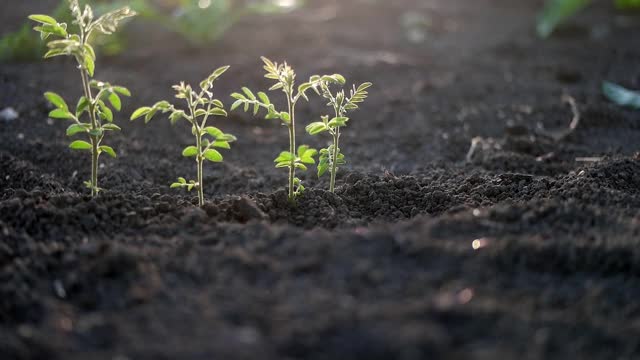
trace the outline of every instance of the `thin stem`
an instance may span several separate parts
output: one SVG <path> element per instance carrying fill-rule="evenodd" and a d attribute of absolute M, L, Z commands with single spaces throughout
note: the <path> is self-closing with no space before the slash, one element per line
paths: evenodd
<path fill-rule="evenodd" d="M 333 143 L 334 149 L 332 156 L 332 165 L 330 183 L 330 192 L 334 194 L 335 186 L 335 182 L 337 170 L 337 164 L 339 152 L 339 146 L 340 128 L 336 126 L 336 130 L 333 137 Z"/>
<path fill-rule="evenodd" d="M 288 197 L 290 202 L 294 201 L 294 190 L 295 168 L 296 141 L 295 136 L 295 114 L 294 116 L 295 108 L 295 101 L 293 104 L 289 96 L 287 96 L 288 102 L 288 108 L 290 116 L 291 121 L 288 127 L 289 129 L 290 153 L 293 154 L 292 159 L 289 170 L 289 192 Z"/>
<path fill-rule="evenodd" d="M 90 135 L 92 156 L 91 177 L 91 196 L 94 197 L 98 195 L 98 168 L 99 148 L 100 138 L 96 135 Z M 98 129 L 99 125 L 95 113 L 96 104 L 92 96 L 91 89 L 89 85 L 89 77 L 87 72 L 81 65 L 80 70 L 82 79 L 84 95 L 87 99 L 89 103 L 89 114 L 91 122 L 91 130 L 94 131 Z"/>
<path fill-rule="evenodd" d="M 198 203 L 200 207 L 204 206 L 203 177 L 203 160 L 204 158 L 202 148 L 202 138 L 201 129 L 199 125 L 195 116 L 195 109 L 193 105 L 193 99 L 190 93 L 190 97 L 188 101 L 189 109 L 192 121 L 191 120 L 192 125 L 196 128 L 196 141 L 197 153 L 196 157 L 197 167 L 197 183 L 198 199 Z"/>

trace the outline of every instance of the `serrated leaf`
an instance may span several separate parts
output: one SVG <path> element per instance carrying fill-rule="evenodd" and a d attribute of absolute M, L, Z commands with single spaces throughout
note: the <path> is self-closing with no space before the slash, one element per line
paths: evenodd
<path fill-rule="evenodd" d="M 110 156 L 114 158 L 118 157 L 117 156 L 116 153 L 113 148 L 110 147 L 105 145 L 101 145 L 103 146 L 99 146 L 99 150 L 106 153 Z"/>
<path fill-rule="evenodd" d="M 220 162 L 224 161 L 222 156 L 217 150 L 213 149 L 209 149 L 205 151 L 203 155 L 204 155 L 205 159 L 212 162 Z"/>
<path fill-rule="evenodd" d="M 60 109 L 67 110 L 68 110 L 68 107 L 66 103 L 63 98 L 59 95 L 53 92 L 45 92 L 44 96 L 50 103 Z"/>
<path fill-rule="evenodd" d="M 198 150 L 196 146 L 188 146 L 183 150 L 182 155 L 184 157 L 192 157 L 197 155 L 198 154 Z"/>
<path fill-rule="evenodd" d="M 80 140 L 76 140 L 69 145 L 69 148 L 76 150 L 90 150 L 92 147 L 93 146 L 89 143 L 85 141 Z"/>

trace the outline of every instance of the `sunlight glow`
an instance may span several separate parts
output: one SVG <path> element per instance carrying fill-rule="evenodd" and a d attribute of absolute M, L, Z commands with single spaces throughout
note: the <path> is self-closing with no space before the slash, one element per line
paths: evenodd
<path fill-rule="evenodd" d="M 208 8 L 211 4 L 211 0 L 199 0 L 198 5 L 201 9 L 205 9 Z"/>

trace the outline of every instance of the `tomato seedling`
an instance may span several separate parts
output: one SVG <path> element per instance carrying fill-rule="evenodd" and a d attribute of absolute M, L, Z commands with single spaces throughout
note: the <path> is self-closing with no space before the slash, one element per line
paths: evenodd
<path fill-rule="evenodd" d="M 185 188 L 189 191 L 197 188 L 199 207 L 204 205 L 203 163 L 205 159 L 212 162 L 223 162 L 223 156 L 214 148 L 230 149 L 230 143 L 236 141 L 236 137 L 230 134 L 223 133 L 218 127 L 206 126 L 210 116 L 227 116 L 223 103 L 213 97 L 213 84 L 222 74 L 228 70 L 229 66 L 225 66 L 217 69 L 208 77 L 200 83 L 200 91 L 194 91 L 191 85 L 187 85 L 183 82 L 172 87 L 176 92 L 176 98 L 185 100 L 187 106 L 186 110 L 179 109 L 167 101 L 160 101 L 150 107 L 142 107 L 136 110 L 131 116 L 131 121 L 144 116 L 146 124 L 159 112 L 165 113 L 170 112 L 169 119 L 173 125 L 180 119 L 186 120 L 191 126 L 192 133 L 195 138 L 195 144 L 184 148 L 182 155 L 186 157 L 194 157 L 197 164 L 197 179 L 188 181 L 182 177 L 172 184 L 170 188 Z"/>
<path fill-rule="evenodd" d="M 367 89 L 373 85 L 368 82 L 362 84 L 357 87 L 354 84 L 347 98 L 344 89 L 342 89 L 334 93 L 330 92 L 330 82 L 322 81 L 317 88 L 322 97 L 328 100 L 327 106 L 333 107 L 334 113 L 333 117 L 326 115 L 321 117 L 322 121 L 310 123 L 305 130 L 311 135 L 316 135 L 327 131 L 332 137 L 332 143 L 326 148 L 320 150 L 320 156 L 317 168 L 318 177 L 321 177 L 328 170 L 330 173 L 330 186 L 329 191 L 334 193 L 336 175 L 339 165 L 345 165 L 346 161 L 344 155 L 340 150 L 339 143 L 341 132 L 341 128 L 346 126 L 348 121 L 347 112 L 359 109 L 358 104 L 363 102 L 367 98 L 368 94 Z"/>
<path fill-rule="evenodd" d="M 116 154 L 112 147 L 102 144 L 106 132 L 122 130 L 114 122 L 113 112 L 107 102 L 117 111 L 121 111 L 121 101 L 120 96 L 131 96 L 130 91 L 124 87 L 114 85 L 93 79 L 95 68 L 96 55 L 90 40 L 95 32 L 107 35 L 113 34 L 122 20 L 135 15 L 127 6 L 107 13 L 95 19 L 91 7 L 86 4 L 82 11 L 77 0 L 69 0 L 69 7 L 78 32 L 73 34 L 65 23 L 60 23 L 55 19 L 47 15 L 30 15 L 28 18 L 40 24 L 33 29 L 39 32 L 43 40 L 51 39 L 47 44 L 48 50 L 43 58 L 49 58 L 59 56 L 73 56 L 77 62 L 81 77 L 83 91 L 84 95 L 78 100 L 75 111 L 71 110 L 63 98 L 54 92 L 45 92 L 45 98 L 56 108 L 49 113 L 49 118 L 64 119 L 74 122 L 66 130 L 67 136 L 74 136 L 80 134 L 84 134 L 88 136 L 89 141 L 78 140 L 71 142 L 70 148 L 75 150 L 88 151 L 92 154 L 91 179 L 85 182 L 86 186 L 91 189 L 91 195 L 95 197 L 101 189 L 98 186 L 98 162 L 100 154 L 105 153 L 115 158 Z M 84 113 L 88 113 L 88 120 L 83 122 L 82 117 Z M 98 91 L 94 97 L 93 90 Z"/>

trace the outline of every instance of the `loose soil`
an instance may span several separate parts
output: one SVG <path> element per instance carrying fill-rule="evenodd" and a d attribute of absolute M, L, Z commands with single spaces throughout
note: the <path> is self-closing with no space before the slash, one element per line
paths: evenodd
<path fill-rule="evenodd" d="M 64 122 L 47 120 L 48 107 L 40 94 L 47 88 L 70 98 L 79 96 L 76 71 L 68 60 L 0 65 L 0 108 L 14 107 L 21 117 L 0 124 L 0 359 L 170 359 L 403 359 L 640 359 L 640 159 L 635 155 L 640 141 L 640 113 L 610 104 L 599 92 L 603 79 L 640 89 L 640 18 L 614 13 L 605 2 L 588 9 L 548 41 L 538 40 L 531 29 L 541 1 L 482 0 L 478 1 L 352 1 L 312 1 L 306 9 L 284 15 L 245 18 L 218 43 L 206 49 L 193 49 L 172 35 L 143 24 L 132 24 L 131 52 L 99 61 L 97 77 L 128 86 L 136 96 L 126 102 L 119 122 L 124 131 L 108 140 L 119 152 L 118 160 L 102 158 L 99 184 L 108 190 L 91 200 L 81 185 L 88 177 L 90 157 L 68 151 Z M 159 118 L 147 125 L 125 121 L 132 109 L 172 96 L 170 86 L 181 79 L 196 83 L 218 65 L 234 65 L 218 83 L 217 94 L 228 104 L 227 94 L 244 85 L 263 89 L 267 83 L 261 76 L 260 54 L 293 64 L 303 79 L 314 73 L 340 72 L 353 82 L 372 81 L 371 98 L 352 118 L 341 143 L 350 164 L 339 171 L 337 194 L 327 193 L 327 179 L 317 180 L 311 171 L 304 178 L 308 189 L 295 207 L 286 203 L 286 173 L 272 168 L 272 158 L 287 146 L 287 134 L 279 124 L 237 112 L 217 125 L 240 138 L 222 163 L 205 166 L 206 207 L 197 209 L 195 195 L 167 188 L 177 176 L 194 177 L 195 164 L 179 156 L 191 139 L 188 127 Z M 0 15 L 2 33 L 16 28 L 30 12 L 49 12 L 55 1 L 24 0 Z M 409 11 L 429 19 L 423 43 L 408 42 L 401 18 Z M 575 131 L 566 133 L 572 114 L 560 95 L 570 94 L 578 104 L 581 120 Z M 300 106 L 300 123 L 312 121 L 326 111 L 321 102 Z M 306 136 L 299 125 L 300 142 L 322 147 L 327 139 Z M 474 137 L 476 149 L 466 158 Z"/>

